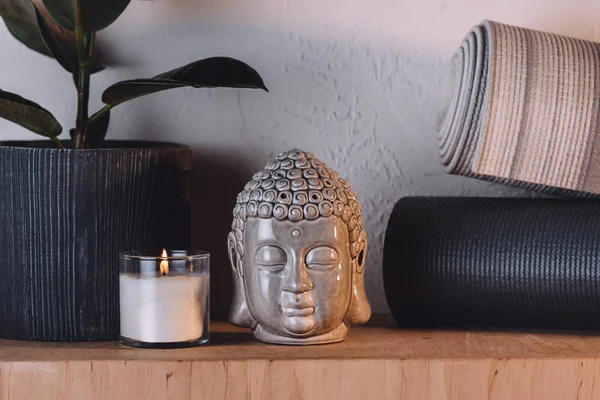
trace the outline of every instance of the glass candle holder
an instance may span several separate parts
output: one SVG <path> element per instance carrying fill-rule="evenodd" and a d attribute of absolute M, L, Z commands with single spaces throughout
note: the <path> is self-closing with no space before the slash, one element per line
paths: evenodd
<path fill-rule="evenodd" d="M 126 252 L 120 254 L 120 335 L 121 343 L 128 346 L 152 348 L 172 348 L 196 346 L 207 343 L 209 339 L 209 306 L 210 256 L 208 252 L 192 250 L 170 250 L 163 249 Z"/>

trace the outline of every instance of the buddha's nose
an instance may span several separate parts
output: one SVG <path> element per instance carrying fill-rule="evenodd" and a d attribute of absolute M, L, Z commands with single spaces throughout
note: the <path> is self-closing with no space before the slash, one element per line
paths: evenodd
<path fill-rule="evenodd" d="M 312 290 L 313 284 L 311 280 L 308 275 L 306 268 L 303 264 L 303 262 L 300 262 L 285 269 L 285 273 L 282 282 L 281 287 L 283 291 L 290 292 L 296 294 L 303 293 Z"/>

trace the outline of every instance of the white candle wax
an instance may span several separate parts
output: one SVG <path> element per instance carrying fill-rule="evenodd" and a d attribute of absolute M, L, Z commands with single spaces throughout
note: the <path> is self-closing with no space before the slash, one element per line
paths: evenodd
<path fill-rule="evenodd" d="M 203 333 L 204 307 L 208 295 L 209 285 L 208 275 L 143 277 L 122 274 L 120 278 L 120 322 L 121 336 L 148 343 L 160 343 L 179 342 L 195 340 L 201 337 Z"/>

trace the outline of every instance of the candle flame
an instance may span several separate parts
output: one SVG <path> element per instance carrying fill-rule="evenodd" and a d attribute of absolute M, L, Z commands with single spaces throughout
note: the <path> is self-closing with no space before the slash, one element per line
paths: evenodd
<path fill-rule="evenodd" d="M 169 272 L 169 264 L 167 259 L 168 255 L 166 249 L 163 248 L 161 256 L 162 259 L 160 263 L 160 270 L 161 276 L 163 275 L 167 275 Z"/>

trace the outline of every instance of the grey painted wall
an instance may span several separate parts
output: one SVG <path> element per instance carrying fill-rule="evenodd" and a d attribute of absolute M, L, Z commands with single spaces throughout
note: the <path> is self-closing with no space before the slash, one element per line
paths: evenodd
<path fill-rule="evenodd" d="M 121 65 L 93 77 L 92 109 L 99 107 L 102 88 L 120 79 L 150 76 L 199 58 L 223 54 L 243 59 L 260 71 L 271 91 L 203 90 L 182 89 L 137 100 L 114 109 L 109 137 L 176 141 L 194 146 L 196 158 L 192 192 L 195 200 L 194 245 L 213 252 L 213 306 L 220 314 L 227 309 L 230 284 L 225 245 L 235 195 L 254 172 L 280 151 L 295 147 L 312 151 L 351 182 L 363 202 L 370 245 L 366 277 L 368 293 L 375 312 L 387 312 L 381 277 L 383 237 L 389 213 L 398 198 L 409 195 L 525 195 L 522 191 L 446 175 L 437 161 L 436 134 L 440 100 L 449 58 L 469 28 L 485 18 L 590 39 L 599 39 L 600 3 L 590 0 L 508 0 L 501 2 L 473 0 L 211 0 L 146 1 L 134 0 L 120 20 L 100 36 L 110 41 Z M 0 88 L 20 93 L 52 110 L 67 128 L 75 116 L 75 93 L 71 79 L 57 64 L 24 48 L 0 26 Z M 1 139 L 34 138 L 33 134 L 0 120 Z"/>

